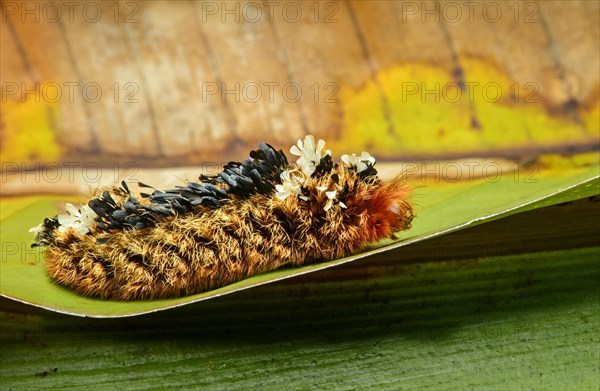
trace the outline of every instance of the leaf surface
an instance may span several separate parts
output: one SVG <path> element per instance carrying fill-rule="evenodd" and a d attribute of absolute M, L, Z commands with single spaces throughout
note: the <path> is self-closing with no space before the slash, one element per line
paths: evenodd
<path fill-rule="evenodd" d="M 39 197 L 29 198 L 26 203 L 22 200 L 3 200 L 1 237 L 2 245 L 2 262 L 0 266 L 0 294 L 8 298 L 59 312 L 81 316 L 104 317 L 131 316 L 179 306 L 215 297 L 279 280 L 339 265 L 359 259 L 373 257 L 377 254 L 506 216 L 550 205 L 592 196 L 600 193 L 599 167 L 594 166 L 585 168 L 541 171 L 526 179 L 509 173 L 493 180 L 477 180 L 454 183 L 416 183 L 412 199 L 417 216 L 411 230 L 400 234 L 402 238 L 396 241 L 386 240 L 373 245 L 364 252 L 330 262 L 314 264 L 298 268 L 289 268 L 259 275 L 219 289 L 195 295 L 165 300 L 126 302 L 108 301 L 83 297 L 53 283 L 46 274 L 41 251 L 29 249 L 32 238 L 27 229 L 38 224 L 44 217 L 55 215 L 58 197 Z"/>

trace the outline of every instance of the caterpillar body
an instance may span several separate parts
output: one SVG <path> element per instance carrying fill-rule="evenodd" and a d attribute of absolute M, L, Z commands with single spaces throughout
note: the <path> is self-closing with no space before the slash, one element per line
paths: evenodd
<path fill-rule="evenodd" d="M 340 163 L 333 163 L 330 151 L 323 151 L 324 143 L 321 139 L 317 144 L 311 135 L 291 148 L 291 153 L 298 156 L 296 163 L 290 164 L 283 152 L 263 143 L 241 163 L 229 162 L 217 176 L 200 176 L 200 183 L 191 183 L 165 191 L 155 190 L 150 194 L 141 193 L 141 198 L 133 196 L 126 183 L 117 188 L 105 191 L 78 209 L 67 203 L 68 213 L 45 219 L 43 223 L 31 230 L 36 236 L 36 245 L 45 246 L 46 270 L 55 281 L 81 294 L 105 299 L 126 300 L 168 298 L 208 291 L 239 281 L 252 275 L 288 266 L 295 266 L 347 256 L 374 242 L 410 228 L 414 210 L 407 201 L 409 191 L 400 180 L 380 181 L 374 168 L 375 160 L 369 154 L 343 155 Z"/>

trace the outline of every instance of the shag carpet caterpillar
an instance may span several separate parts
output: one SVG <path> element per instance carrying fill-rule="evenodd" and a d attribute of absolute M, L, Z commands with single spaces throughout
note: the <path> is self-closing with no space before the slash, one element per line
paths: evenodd
<path fill-rule="evenodd" d="M 365 152 L 360 155 L 343 155 L 339 163 L 333 163 L 330 150 L 324 151 L 324 141 L 307 136 L 289 151 L 299 158 L 291 165 L 283 152 L 263 143 L 244 162 L 229 162 L 217 176 L 200 176 L 200 182 L 161 191 L 140 183 L 140 187 L 153 189 L 151 193 L 141 193 L 140 197 L 134 196 L 124 182 L 117 188 L 105 191 L 78 209 L 67 203 L 67 213 L 50 218 L 31 230 L 36 236 L 36 245 L 45 246 L 46 267 L 49 275 L 57 282 L 81 294 L 108 299 L 122 300 L 153 299 L 188 295 L 222 287 L 258 273 L 274 270 L 285 265 L 298 266 L 311 262 L 336 259 L 356 252 L 368 244 L 391 236 L 396 232 L 410 228 L 414 212 L 407 201 L 408 191 L 400 180 L 380 181 L 374 168 L 375 159 Z"/>

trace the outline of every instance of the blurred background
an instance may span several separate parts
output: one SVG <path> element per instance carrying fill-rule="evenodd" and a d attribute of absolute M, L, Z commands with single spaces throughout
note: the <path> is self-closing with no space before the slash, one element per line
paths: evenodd
<path fill-rule="evenodd" d="M 381 162 L 444 161 L 459 159 L 488 159 L 529 163 L 549 154 L 566 156 L 579 153 L 598 154 L 600 135 L 599 86 L 600 2 L 594 1 L 189 1 L 92 1 L 86 2 L 2 1 L 0 76 L 2 86 L 0 128 L 3 195 L 81 191 L 81 184 L 108 184 L 124 178 L 161 183 L 161 177 L 213 171 L 229 160 L 241 160 L 262 140 L 285 150 L 306 133 L 325 139 L 337 158 L 343 153 L 367 150 Z"/>
<path fill-rule="evenodd" d="M 213 389 L 441 389 L 561 389 L 600 389 L 598 373 L 598 223 L 600 214 L 598 197 L 569 202 L 599 192 L 592 168 L 562 169 L 598 163 L 600 148 L 600 1 L 464 0 L 438 1 L 234 1 L 0 0 L 0 347 L 0 389 L 208 388 Z M 402 247 L 314 273 L 294 269 L 248 281 L 232 290 L 294 273 L 296 277 L 204 302 L 128 319 L 89 319 L 65 314 L 131 314 L 164 307 L 166 302 L 110 303 L 83 299 L 49 282 L 40 249 L 32 249 L 29 228 L 101 187 L 125 180 L 130 184 L 141 181 L 161 188 L 216 171 L 229 160 L 241 160 L 262 140 L 284 150 L 307 133 L 325 139 L 336 160 L 344 153 L 370 151 L 384 178 L 404 172 L 416 182 L 411 200 L 418 216 Z M 492 187 L 474 178 L 496 181 L 505 173 L 511 175 Z M 63 315 L 21 304 L 15 300 L 51 308 Z"/>

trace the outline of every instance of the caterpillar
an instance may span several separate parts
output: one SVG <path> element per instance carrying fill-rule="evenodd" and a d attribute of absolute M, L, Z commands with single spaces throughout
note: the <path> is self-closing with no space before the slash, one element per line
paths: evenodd
<path fill-rule="evenodd" d="M 35 236 L 34 246 L 44 246 L 45 264 L 48 275 L 57 283 L 84 295 L 110 300 L 133 300 L 166 298 L 194 294 L 218 288 L 257 274 L 288 266 L 295 266 L 347 256 L 374 242 L 393 236 L 396 232 L 410 229 L 414 211 L 408 202 L 409 190 L 399 178 L 385 182 L 377 177 L 374 158 L 367 153 L 344 155 L 334 164 L 330 150 L 323 150 L 325 142 L 308 135 L 289 150 L 298 160 L 289 164 L 284 152 L 262 142 L 243 162 L 229 162 L 218 175 L 210 176 L 201 175 L 198 181 L 163 191 L 139 182 L 140 189 L 153 189 L 135 196 L 124 181 L 118 186 L 104 191 L 79 208 L 67 203 L 67 213 L 54 216 L 31 230 Z"/>

